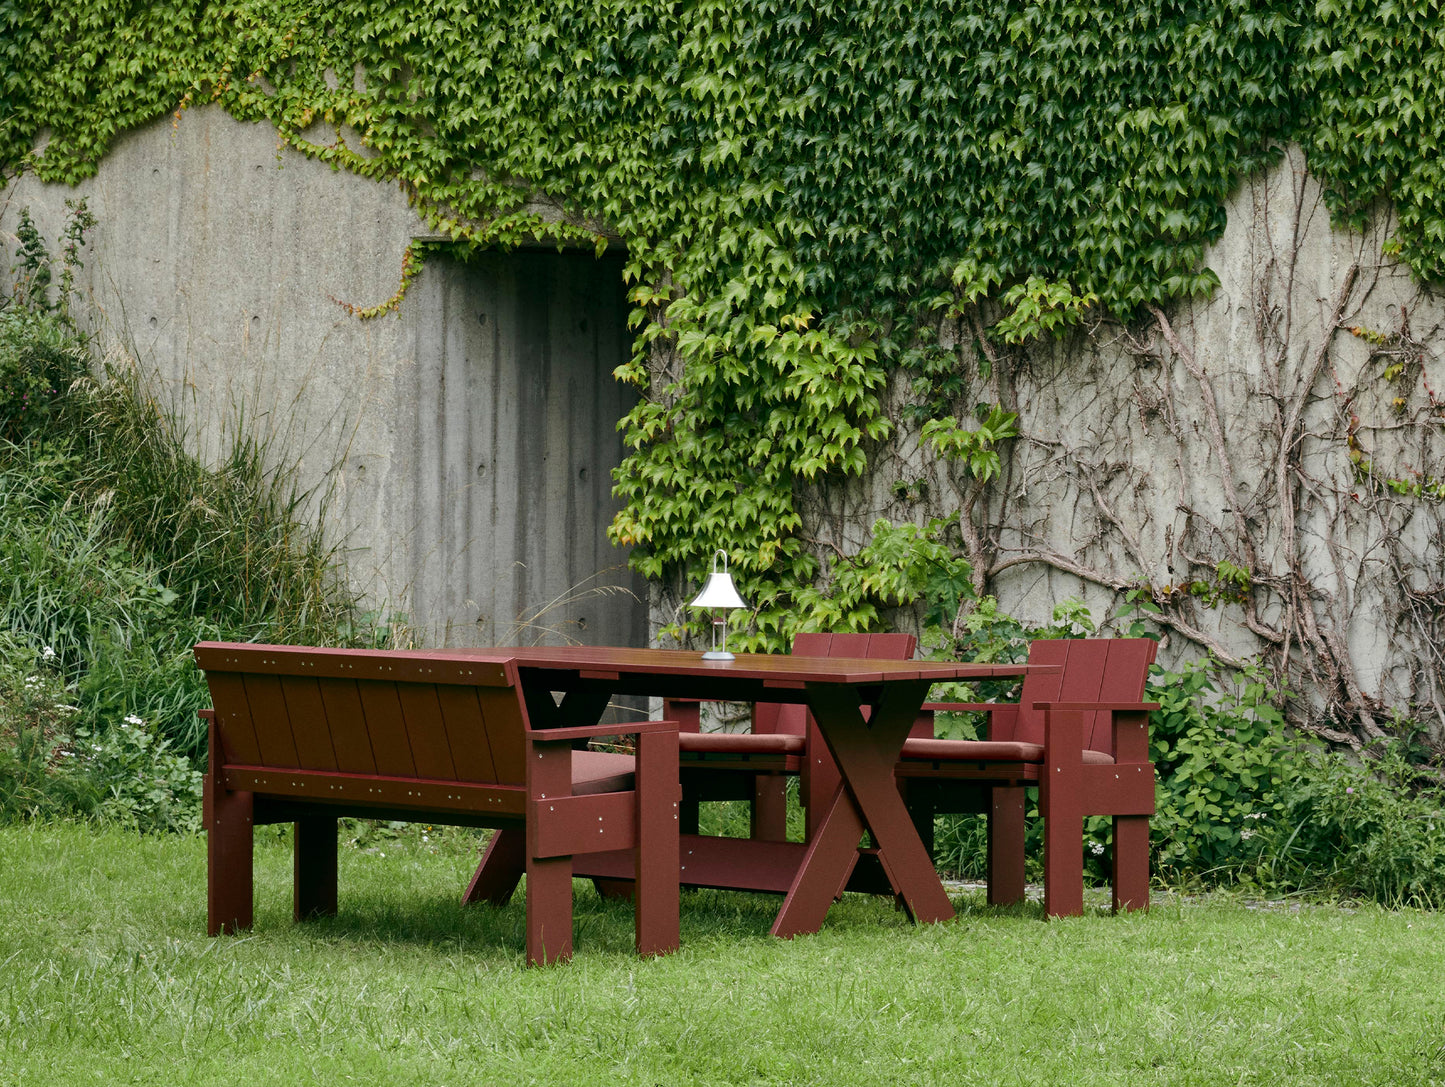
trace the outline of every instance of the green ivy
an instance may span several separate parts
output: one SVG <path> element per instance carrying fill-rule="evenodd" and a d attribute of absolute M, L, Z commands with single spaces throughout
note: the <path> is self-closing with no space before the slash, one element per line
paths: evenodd
<path fill-rule="evenodd" d="M 629 453 L 615 480 L 624 508 L 612 531 L 651 579 L 695 579 L 722 546 L 756 607 L 749 646 L 784 645 L 807 586 L 849 582 L 798 537 L 801 498 L 819 481 L 863 472 L 871 445 L 892 432 L 879 396 L 891 373 L 911 372 L 932 416 L 960 415 L 958 375 L 987 364 L 972 342 L 944 351 L 932 334 L 941 307 L 957 313 L 991 299 L 1003 313 L 992 334 L 1005 341 L 1066 329 L 1094 305 L 1127 317 L 1139 307 L 1206 293 L 1217 284 L 1201 258 L 1224 229 L 1224 201 L 1241 177 L 1274 161 L 1284 140 L 1301 139 L 1337 213 L 1357 225 L 1378 198 L 1394 200 L 1400 225 L 1392 243 L 1422 277 L 1445 272 L 1445 238 L 1434 106 L 1442 99 L 1441 30 L 1433 3 L 1142 0 L 1134 4 L 732 0 L 560 0 L 543 8 L 481 0 L 197 2 L 155 5 L 126 0 L 0 0 L 0 170 L 72 183 L 90 174 L 119 134 L 170 112 L 215 101 L 237 119 L 273 124 L 281 142 L 340 169 L 400 186 L 432 228 L 463 250 L 541 239 L 605 247 L 609 233 L 626 242 L 637 353 L 617 374 L 646 392 L 624 424 Z M 655 349 L 678 354 L 682 380 L 654 389 L 646 362 Z M 358 308 L 363 317 L 392 310 L 425 253 L 409 249 L 396 297 Z M 868 622 L 868 609 L 838 604 L 842 622 Z"/>

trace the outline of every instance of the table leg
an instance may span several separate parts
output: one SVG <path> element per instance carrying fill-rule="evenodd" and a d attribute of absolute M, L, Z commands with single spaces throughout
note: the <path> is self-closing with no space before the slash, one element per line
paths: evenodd
<path fill-rule="evenodd" d="M 930 685 L 928 681 L 890 686 L 865 723 L 854 692 L 822 684 L 808 686 L 810 708 L 843 776 L 845 788 L 879 850 L 880 859 L 900 901 L 916 921 L 939 921 L 953 917 L 955 913 L 898 791 L 894 775 L 896 760 Z"/>
<path fill-rule="evenodd" d="M 821 926 L 832 903 L 847 881 L 857 860 L 859 843 L 865 828 L 857 809 L 841 784 L 834 792 L 832 800 L 818 820 L 817 826 L 782 906 L 770 930 L 772 935 L 787 938 L 803 933 L 816 932 Z"/>

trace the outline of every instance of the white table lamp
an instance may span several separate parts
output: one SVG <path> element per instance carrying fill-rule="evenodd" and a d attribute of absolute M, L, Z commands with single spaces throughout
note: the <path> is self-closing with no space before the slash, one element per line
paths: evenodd
<path fill-rule="evenodd" d="M 714 610 L 712 648 L 703 654 L 702 659 L 712 661 L 734 661 L 734 655 L 726 650 L 726 610 L 747 606 L 739 594 L 728 571 L 726 553 L 720 548 L 714 553 L 712 570 L 702 589 L 696 597 L 690 601 L 690 606 Z M 719 557 L 722 561 L 722 571 L 717 570 Z"/>

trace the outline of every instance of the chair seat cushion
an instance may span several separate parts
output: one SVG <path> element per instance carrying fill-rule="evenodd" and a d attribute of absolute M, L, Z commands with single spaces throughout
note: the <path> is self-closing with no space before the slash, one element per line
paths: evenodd
<path fill-rule="evenodd" d="M 1044 745 L 1019 741 L 974 741 L 914 738 L 906 741 L 902 750 L 902 758 L 929 761 L 1028 762 L 1039 763 L 1043 761 Z M 1086 749 L 1082 752 L 1082 761 L 1087 764 L 1112 764 L 1114 760 L 1108 753 Z"/>
<path fill-rule="evenodd" d="M 571 753 L 572 789 L 574 795 L 584 795 L 632 790 L 634 786 L 635 758 L 628 754 L 586 750 L 575 750 Z"/>
<path fill-rule="evenodd" d="M 805 740 L 803 736 L 784 733 L 680 733 L 679 738 L 679 750 L 684 753 L 733 754 L 747 755 L 762 754 L 802 754 L 805 749 Z"/>

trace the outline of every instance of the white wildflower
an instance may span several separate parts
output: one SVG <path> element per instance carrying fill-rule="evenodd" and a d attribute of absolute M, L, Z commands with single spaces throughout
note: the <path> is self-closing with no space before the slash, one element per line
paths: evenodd
<path fill-rule="evenodd" d="M 53 661 L 57 655 L 53 647 L 47 645 L 43 647 L 41 654 L 42 660 L 48 662 Z"/>
<path fill-rule="evenodd" d="M 126 725 L 142 726 L 144 723 L 143 719 L 136 715 L 128 715 L 123 719 Z"/>
<path fill-rule="evenodd" d="M 1090 849 L 1093 854 L 1097 856 L 1103 854 L 1105 850 L 1104 844 L 1097 842 L 1090 843 Z"/>

